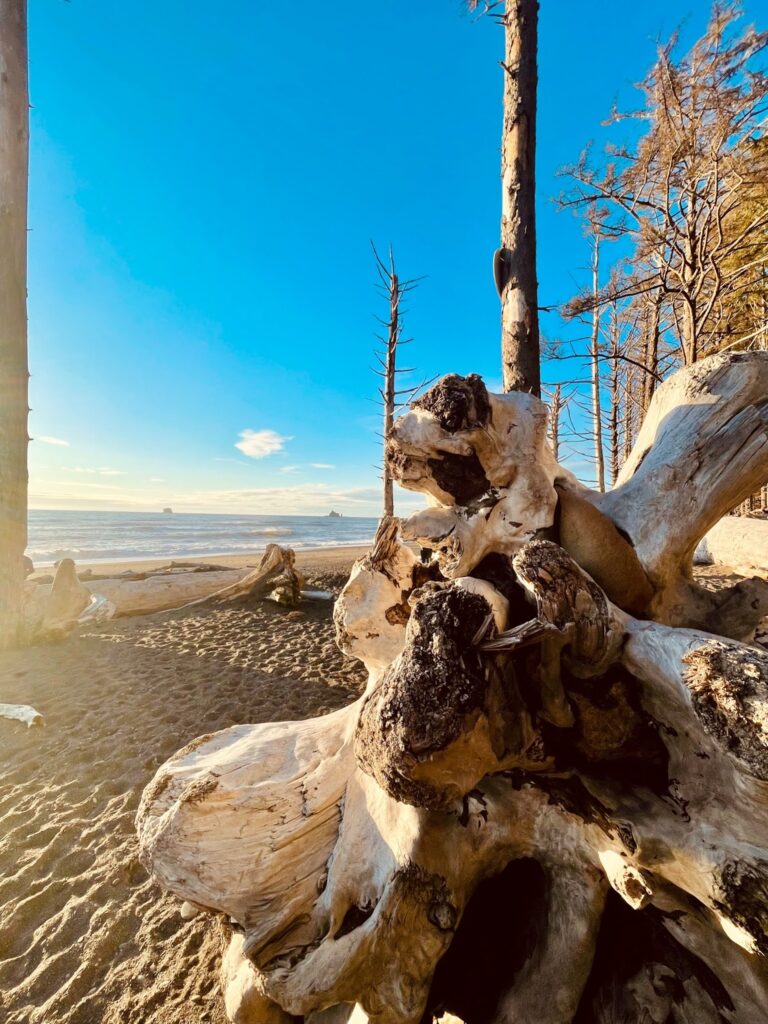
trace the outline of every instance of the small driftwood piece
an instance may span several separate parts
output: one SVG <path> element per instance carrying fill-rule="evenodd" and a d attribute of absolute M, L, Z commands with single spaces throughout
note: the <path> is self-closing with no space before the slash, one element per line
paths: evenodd
<path fill-rule="evenodd" d="M 230 566 L 223 566 L 210 563 L 182 562 L 172 561 L 166 565 L 142 571 L 138 571 L 127 569 L 118 573 L 97 573 L 91 567 L 78 571 L 78 577 L 81 581 L 89 583 L 110 580 L 129 581 L 133 582 L 162 577 L 188 575 L 192 573 L 219 573 L 236 571 Z M 38 583 L 43 582 L 44 578 L 33 581 Z"/>
<path fill-rule="evenodd" d="M 29 705 L 24 705 L 0 703 L 0 718 L 4 718 L 21 722 L 29 727 L 39 724 L 43 724 L 43 716 L 33 707 Z"/>
<path fill-rule="evenodd" d="M 231 572 L 234 568 L 230 565 L 217 565 L 212 562 L 181 562 L 171 561 L 166 565 L 160 565 L 156 568 L 137 571 L 130 569 L 125 569 L 121 572 L 94 572 L 91 568 L 81 569 L 78 573 L 78 578 L 84 582 L 91 583 L 102 580 L 127 580 L 131 581 L 152 580 L 158 577 L 167 577 L 171 574 L 175 577 L 193 572 Z"/>
<path fill-rule="evenodd" d="M 206 563 L 179 561 L 172 560 L 169 564 L 160 571 L 169 571 L 174 572 L 180 570 L 189 570 L 202 573 L 209 572 L 229 571 L 233 567 L 224 566 L 213 563 Z"/>
<path fill-rule="evenodd" d="M 768 1004 L 768 654 L 739 638 L 749 635 L 760 615 L 759 595 L 736 588 L 714 597 L 694 585 L 689 562 L 698 539 L 768 475 L 768 353 L 717 356 L 681 373 L 658 389 L 631 461 L 617 488 L 602 497 L 583 488 L 554 459 L 545 442 L 545 408 L 528 394 L 489 395 L 479 378 L 450 376 L 431 388 L 394 426 L 387 456 L 395 478 L 438 503 L 405 521 L 384 520 L 372 550 L 355 567 L 334 611 L 339 644 L 368 667 L 369 683 L 361 699 L 330 716 L 306 721 L 242 725 L 195 741 L 164 764 L 143 796 L 137 820 L 141 857 L 159 883 L 191 906 L 221 915 L 234 925 L 222 972 L 227 1016 L 237 1024 L 341 1023 L 422 1024 L 447 1013 L 469 1024 L 765 1024 Z M 415 540 L 429 553 L 421 560 L 406 542 Z"/>

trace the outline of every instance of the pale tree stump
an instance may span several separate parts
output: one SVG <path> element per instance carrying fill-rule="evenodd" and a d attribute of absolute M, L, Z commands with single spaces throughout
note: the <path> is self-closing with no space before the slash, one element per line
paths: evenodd
<path fill-rule="evenodd" d="M 295 567 L 295 552 L 290 548 L 285 548 L 273 543 L 268 543 L 257 567 L 242 578 L 223 588 L 180 607 L 185 608 L 202 605 L 223 605 L 245 599 L 258 599 L 266 596 L 271 591 L 275 600 L 290 607 L 298 606 L 305 581 Z"/>
<path fill-rule="evenodd" d="M 748 642 L 763 608 L 765 583 L 712 595 L 694 584 L 689 566 L 696 543 L 716 521 L 768 477 L 768 353 L 716 356 L 679 373 L 657 391 L 632 456 L 615 490 L 598 496 L 556 463 L 546 443 L 546 412 L 539 400 L 523 394 L 490 395 L 479 378 L 444 377 L 396 423 L 388 463 L 401 485 L 429 494 L 435 505 L 401 523 L 385 520 L 372 551 L 356 566 L 335 610 L 340 645 L 370 670 L 366 694 L 342 711 L 310 721 L 238 726 L 198 740 L 167 761 L 146 791 L 137 817 L 142 858 L 159 882 L 188 903 L 222 916 L 234 929 L 223 972 L 227 1013 L 240 1024 L 363 1022 L 417 1024 L 448 1014 L 468 1024 L 648 1024 L 765 1024 L 768 1006 L 768 654 Z M 420 560 L 406 540 L 429 552 Z"/>

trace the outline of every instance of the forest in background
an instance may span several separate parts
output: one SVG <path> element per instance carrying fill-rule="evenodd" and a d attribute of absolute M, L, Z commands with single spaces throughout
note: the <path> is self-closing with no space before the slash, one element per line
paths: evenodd
<path fill-rule="evenodd" d="M 627 111 L 613 109 L 607 118 L 615 141 L 600 153 L 587 146 L 577 162 L 563 170 L 564 186 L 557 204 L 583 222 L 588 283 L 560 308 L 563 318 L 580 326 L 578 341 L 552 339 L 541 342 L 549 376 L 542 389 L 551 409 L 551 439 L 557 458 L 590 463 L 597 488 L 604 491 L 617 480 L 657 386 L 677 369 L 721 351 L 768 348 L 768 149 L 765 132 L 768 92 L 763 62 L 768 33 L 745 25 L 739 4 L 715 5 L 706 33 L 684 54 L 679 53 L 676 36 L 659 46 L 656 62 L 638 87 L 638 107 Z M 764 487 L 749 506 L 765 508 L 768 496 Z"/>

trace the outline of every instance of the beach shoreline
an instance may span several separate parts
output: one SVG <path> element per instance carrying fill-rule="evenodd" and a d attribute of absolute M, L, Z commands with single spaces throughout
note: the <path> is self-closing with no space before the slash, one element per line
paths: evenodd
<path fill-rule="evenodd" d="M 237 569 L 257 566 L 264 553 L 262 549 L 236 553 L 219 554 L 215 553 L 202 555 L 198 552 L 186 556 L 181 555 L 110 559 L 76 559 L 76 565 L 79 572 L 88 569 L 103 575 L 131 572 L 148 572 L 168 566 L 171 562 L 218 566 Z M 348 567 L 367 552 L 369 545 L 327 545 L 322 547 L 295 549 L 297 567 L 301 569 L 332 570 L 341 566 Z M 35 564 L 35 573 L 29 578 L 34 580 L 36 576 L 52 573 L 54 562 Z"/>
<path fill-rule="evenodd" d="M 112 566 L 119 563 L 132 569 L 174 561 L 209 562 L 215 558 L 222 565 L 225 558 L 236 558 L 235 567 L 258 560 L 271 542 L 291 548 L 298 553 L 355 548 L 372 544 L 379 522 L 375 517 L 330 518 L 325 516 L 202 514 L 183 513 L 171 515 L 123 512 L 93 512 L 41 511 L 31 510 L 28 517 L 26 552 L 37 569 L 49 571 L 61 558 L 71 558 L 81 567 Z"/>

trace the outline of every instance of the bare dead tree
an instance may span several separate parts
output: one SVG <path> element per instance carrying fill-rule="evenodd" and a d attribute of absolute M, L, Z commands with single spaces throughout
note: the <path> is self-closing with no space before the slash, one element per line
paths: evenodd
<path fill-rule="evenodd" d="M 373 243 L 371 243 L 379 281 L 378 289 L 386 296 L 388 304 L 388 316 L 386 320 L 377 317 L 378 322 L 384 327 L 386 333 L 376 335 L 383 346 L 383 352 L 374 352 L 379 366 L 373 371 L 384 380 L 378 391 L 383 407 L 383 443 L 385 456 L 387 443 L 390 437 L 397 409 L 408 402 L 422 385 L 398 389 L 397 382 L 399 375 L 413 372 L 413 368 L 398 368 L 397 363 L 398 349 L 412 340 L 403 338 L 403 298 L 416 287 L 419 279 L 401 280 L 397 272 L 392 247 L 389 247 L 388 262 L 384 262 Z M 393 479 L 385 457 L 382 470 L 383 490 L 383 513 L 385 517 L 394 515 Z"/>
<path fill-rule="evenodd" d="M 642 423 L 642 411 L 637 400 L 635 388 L 637 373 L 633 366 L 628 366 L 625 373 L 623 399 L 623 413 L 621 417 L 621 429 L 623 440 L 622 465 L 627 462 L 631 454 L 636 436 Z"/>
<path fill-rule="evenodd" d="M 24 578 L 24 554 L 27 538 L 28 369 L 26 288 L 28 160 L 28 113 L 27 0 L 0 0 L 0 648 L 15 643 L 20 631 Z"/>
<path fill-rule="evenodd" d="M 550 408 L 550 420 L 553 415 L 554 387 L 560 387 L 557 440 L 560 458 L 575 459 L 593 465 L 595 485 L 599 487 L 601 462 L 605 486 L 613 481 L 627 456 L 647 408 L 647 378 L 652 378 L 654 389 L 662 382 L 662 374 L 671 360 L 659 330 L 659 351 L 661 357 L 655 370 L 646 365 L 644 304 L 638 300 L 619 302 L 616 298 L 606 310 L 601 302 L 597 307 L 589 301 L 594 290 L 594 282 L 588 290 L 563 308 L 565 317 L 584 323 L 585 333 L 580 337 L 546 343 L 544 350 L 549 364 L 576 362 L 579 368 L 567 373 L 560 372 L 558 384 L 550 383 L 542 387 Z M 605 236 L 601 233 L 598 239 L 599 253 Z M 594 264 L 594 232 L 590 238 Z M 594 394 L 597 387 L 599 391 L 597 402 Z"/>
<path fill-rule="evenodd" d="M 556 382 L 542 383 L 542 396 L 548 406 L 548 438 L 554 457 L 559 460 L 580 454 L 577 449 L 583 437 L 576 427 L 571 413 L 579 382 L 565 380 Z"/>
<path fill-rule="evenodd" d="M 609 368 L 608 379 L 609 402 L 608 417 L 608 441 L 610 476 L 612 487 L 616 483 L 621 465 L 620 452 L 619 412 L 620 402 L 620 348 L 621 344 L 618 305 L 615 301 L 610 310 Z"/>
<path fill-rule="evenodd" d="M 728 292 L 719 298 L 712 312 L 707 328 L 718 340 L 718 348 L 735 347 L 742 349 L 763 349 L 767 348 L 768 302 L 768 268 L 765 257 L 768 246 L 768 224 L 764 216 L 768 206 L 768 138 L 764 134 L 750 137 L 738 154 L 743 171 L 738 203 L 723 225 L 726 247 L 736 240 L 742 239 L 728 254 L 723 261 L 722 271 L 728 278 L 732 274 L 739 274 L 739 288 Z"/>
<path fill-rule="evenodd" d="M 646 411 L 653 396 L 657 383 L 661 326 L 661 294 L 659 290 L 655 290 L 640 297 L 643 305 L 643 365 L 650 371 L 643 376 L 643 409 Z"/>
<path fill-rule="evenodd" d="M 504 112 L 502 147 L 502 203 L 501 240 L 508 269 L 506 285 L 502 292 L 502 366 L 505 391 L 518 390 L 540 394 L 540 370 L 536 252 L 535 186 L 538 0 L 507 0 L 505 9 Z"/>
<path fill-rule="evenodd" d="M 585 155 L 577 166 L 568 169 L 576 188 L 565 204 L 590 204 L 602 199 L 612 205 L 634 248 L 634 271 L 622 280 L 618 297 L 658 292 L 677 331 L 682 362 L 688 364 L 721 347 L 727 335 L 725 310 L 753 285 L 755 269 L 764 267 L 768 261 L 765 239 L 768 226 L 768 202 L 758 203 L 747 220 L 739 215 L 746 194 L 755 195 L 755 140 L 762 138 L 768 105 L 768 77 L 755 63 L 768 46 L 768 33 L 747 29 L 738 36 L 733 28 L 741 13 L 736 4 L 716 5 L 706 33 L 683 59 L 675 60 L 675 39 L 660 49 L 656 63 L 640 87 L 644 97 L 644 109 L 627 115 L 614 114 L 613 120 L 638 119 L 648 127 L 636 147 L 613 147 L 605 170 L 592 169 Z M 751 340 L 743 336 L 727 343 L 734 346 Z M 604 293 L 601 301 L 610 301 L 615 294 Z"/>
<path fill-rule="evenodd" d="M 494 256 L 494 274 L 502 305 L 502 365 L 504 389 L 540 394 L 540 355 L 536 258 L 535 178 L 537 92 L 538 0 L 470 0 L 469 7 L 491 15 L 504 27 L 505 55 L 501 65 L 504 72 L 504 87 L 501 172 L 502 179 L 501 247 Z"/>
<path fill-rule="evenodd" d="M 593 300 L 592 305 L 592 325 L 590 343 L 591 381 L 592 425 L 594 440 L 594 452 L 597 486 L 599 492 L 605 492 L 605 464 L 603 446 L 601 398 L 600 353 L 600 320 L 601 306 L 599 300 L 600 285 L 599 277 L 601 236 L 598 210 L 593 210 L 589 220 L 592 250 L 591 267 Z"/>
<path fill-rule="evenodd" d="M 560 420 L 563 402 L 562 395 L 562 386 L 559 382 L 553 388 L 549 404 L 549 410 L 550 444 L 552 448 L 555 459 L 559 460 L 560 446 L 559 438 L 560 434 Z"/>
<path fill-rule="evenodd" d="M 589 319 L 589 336 L 587 342 L 587 361 L 589 368 L 589 419 L 591 426 L 592 459 L 594 463 L 596 488 L 603 493 L 606 485 L 603 417 L 604 412 L 602 391 L 603 379 L 601 364 L 607 357 L 601 342 L 601 316 L 604 303 L 600 281 L 600 261 L 603 241 L 617 238 L 617 228 L 610 222 L 606 205 L 596 202 L 587 205 L 583 211 L 584 230 L 590 249 L 590 287 L 562 307 L 562 313 L 566 319 Z"/>
<path fill-rule="evenodd" d="M 542 381 L 542 397 L 548 408 L 548 439 L 555 458 L 562 461 L 577 458 L 581 461 L 591 459 L 592 445 L 591 431 L 583 429 L 583 418 L 589 411 L 581 400 L 580 389 L 589 383 L 588 378 L 570 376 L 562 373 L 557 380 Z M 551 365 L 567 361 L 570 357 L 567 344 L 560 339 L 543 342 L 547 360 Z"/>
<path fill-rule="evenodd" d="M 660 319 L 660 306 L 658 293 L 646 293 L 622 302 L 615 298 L 609 303 L 605 337 L 605 360 L 608 369 L 607 376 L 608 403 L 607 430 L 610 436 L 608 446 L 612 480 L 629 454 L 636 433 L 643 421 L 655 391 L 662 381 L 665 371 L 676 364 L 677 344 L 670 352 L 663 339 L 664 326 Z M 612 281 L 607 287 L 619 290 Z"/>

